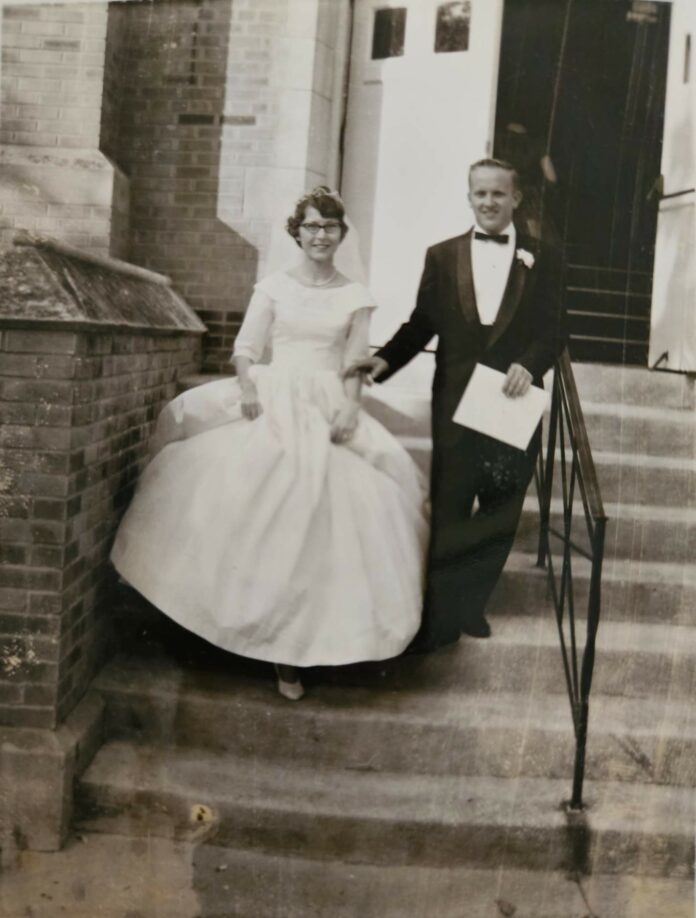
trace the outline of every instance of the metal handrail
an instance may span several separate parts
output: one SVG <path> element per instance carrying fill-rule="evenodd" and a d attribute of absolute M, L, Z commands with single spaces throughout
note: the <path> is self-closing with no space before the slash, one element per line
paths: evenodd
<path fill-rule="evenodd" d="M 548 581 L 554 606 L 576 742 L 572 795 L 569 804 L 571 809 L 583 809 L 582 799 L 589 714 L 589 701 L 594 667 L 596 638 L 601 612 L 601 582 L 605 533 L 607 519 L 570 359 L 566 349 L 555 363 L 546 453 L 541 449 L 535 477 L 540 508 L 540 531 L 537 564 L 548 568 Z M 591 561 L 585 645 L 580 656 L 576 623 L 573 566 L 573 553 L 578 553 Z M 581 497 L 589 548 L 580 545 L 573 532 L 575 499 L 577 492 Z M 563 510 L 561 527 L 552 524 L 551 508 L 554 485 L 559 476 Z M 558 579 L 550 542 L 552 536 L 562 545 L 562 561 Z M 563 627 L 567 617 L 568 637 Z"/>

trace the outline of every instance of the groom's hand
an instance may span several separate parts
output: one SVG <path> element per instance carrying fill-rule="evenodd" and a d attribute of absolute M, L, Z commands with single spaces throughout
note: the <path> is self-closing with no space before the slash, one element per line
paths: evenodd
<path fill-rule="evenodd" d="M 532 375 L 526 368 L 519 364 L 513 363 L 509 368 L 503 386 L 503 391 L 506 396 L 513 398 L 524 396 L 530 388 L 533 379 Z"/>
<path fill-rule="evenodd" d="M 373 382 L 375 377 L 381 375 L 389 370 L 389 364 L 383 359 L 377 356 L 373 356 L 356 362 L 347 368 L 342 375 L 345 380 L 359 376 L 369 385 Z"/>

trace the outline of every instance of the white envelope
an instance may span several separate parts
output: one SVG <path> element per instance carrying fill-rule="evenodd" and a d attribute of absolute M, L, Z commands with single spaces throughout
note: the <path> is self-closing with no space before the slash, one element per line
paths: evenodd
<path fill-rule="evenodd" d="M 492 437 L 514 447 L 525 450 L 549 402 L 549 393 L 533 385 L 524 396 L 513 398 L 506 396 L 502 390 L 505 374 L 481 364 L 477 364 L 453 417 L 456 423 Z"/>

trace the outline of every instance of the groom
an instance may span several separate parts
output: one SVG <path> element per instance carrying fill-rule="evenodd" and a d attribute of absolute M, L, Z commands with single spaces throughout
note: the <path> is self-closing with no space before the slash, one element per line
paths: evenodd
<path fill-rule="evenodd" d="M 411 649 L 424 651 L 457 641 L 462 632 L 482 639 L 491 633 L 485 614 L 486 604 L 503 568 L 512 545 L 540 443 L 540 429 L 524 452 L 454 423 L 452 418 L 477 362 L 505 373 L 503 390 L 512 400 L 525 394 L 531 384 L 542 385 L 542 377 L 565 346 L 565 321 L 560 302 L 560 259 L 536 240 L 516 232 L 512 216 L 521 200 L 517 175 L 510 163 L 484 158 L 469 169 L 469 198 L 477 225 L 465 234 L 434 245 L 427 252 L 414 312 L 388 343 L 373 356 L 351 366 L 346 375 L 367 374 L 383 382 L 420 352 L 436 334 L 438 338 L 432 396 L 433 456 L 431 478 L 432 526 L 423 621 Z"/>

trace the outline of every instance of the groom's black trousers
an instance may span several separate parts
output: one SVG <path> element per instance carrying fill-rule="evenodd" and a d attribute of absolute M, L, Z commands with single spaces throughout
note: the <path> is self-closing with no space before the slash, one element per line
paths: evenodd
<path fill-rule="evenodd" d="M 519 450 L 447 421 L 440 435 L 435 437 L 431 478 L 432 524 L 428 563 L 428 576 L 422 625 L 413 643 L 414 649 L 429 650 L 458 640 L 467 623 L 475 624 L 483 618 L 486 605 L 505 564 L 514 540 L 526 491 L 532 477 L 540 442 L 540 430 L 536 432 L 527 451 Z"/>

